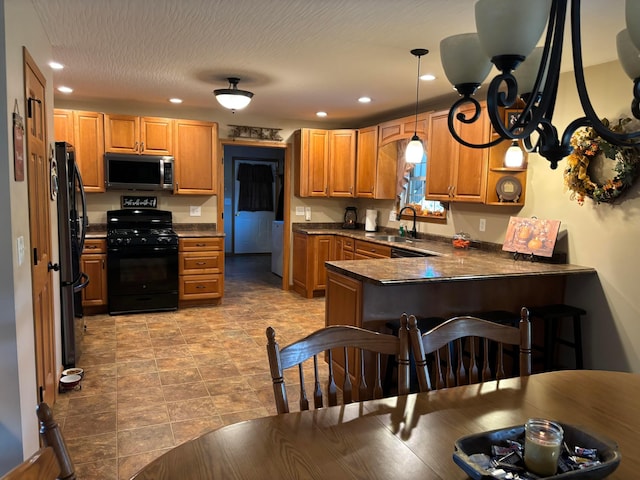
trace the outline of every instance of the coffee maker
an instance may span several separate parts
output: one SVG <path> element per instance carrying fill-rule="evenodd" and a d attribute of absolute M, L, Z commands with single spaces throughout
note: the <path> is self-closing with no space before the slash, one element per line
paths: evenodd
<path fill-rule="evenodd" d="M 355 229 L 357 222 L 357 211 L 356 207 L 346 207 L 344 215 L 344 222 L 342 228 L 347 229 Z"/>

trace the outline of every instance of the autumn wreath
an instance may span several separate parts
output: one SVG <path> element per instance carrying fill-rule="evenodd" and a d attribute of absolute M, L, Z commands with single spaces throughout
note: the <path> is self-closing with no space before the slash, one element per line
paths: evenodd
<path fill-rule="evenodd" d="M 582 205 L 586 196 L 590 198 L 597 203 L 613 203 L 626 189 L 632 185 L 640 172 L 640 148 L 615 146 L 601 138 L 592 127 L 583 127 L 575 131 L 571 139 L 572 152 L 567 159 L 567 166 L 564 172 L 564 178 L 565 190 L 571 190 L 571 199 Z M 621 118 L 613 125 L 606 119 L 602 119 L 603 125 L 616 132 L 625 132 L 629 126 L 631 119 L 627 118 Z"/>

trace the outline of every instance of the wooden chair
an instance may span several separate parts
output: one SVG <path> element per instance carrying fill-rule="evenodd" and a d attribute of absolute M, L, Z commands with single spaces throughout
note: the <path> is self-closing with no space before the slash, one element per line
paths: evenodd
<path fill-rule="evenodd" d="M 408 320 L 409 335 L 416 366 L 419 386 L 421 391 L 428 391 L 433 389 L 431 376 L 435 381 L 435 389 L 505 378 L 503 345 L 519 345 L 519 368 L 520 376 L 527 376 L 531 374 L 531 327 L 527 308 L 522 307 L 519 328 L 506 325 L 502 325 L 475 317 L 467 316 L 455 317 L 424 333 L 420 334 L 415 317 L 410 316 Z M 497 351 L 495 362 L 490 357 L 490 351 Z M 432 363 L 433 374 L 430 375 L 428 364 Z M 497 348 L 493 349 L 490 342 L 497 342 Z M 427 358 L 431 353 L 434 358 L 432 362 Z"/>
<path fill-rule="evenodd" d="M 29 458 L 19 465 L 1 477 L 1 480 L 57 480 L 60 470 L 53 447 L 46 447 L 39 450 Z"/>
<path fill-rule="evenodd" d="M 309 410 L 303 363 L 313 357 L 313 386 L 309 385 L 313 390 L 314 409 L 325 406 L 318 357 L 319 353 L 325 353 L 327 375 L 326 386 L 327 407 L 339 404 L 335 373 L 351 372 L 344 377 L 341 388 L 343 404 L 351 403 L 353 399 L 353 384 L 357 387 L 357 397 L 359 401 L 372 398 L 382 398 L 383 394 L 381 368 L 381 355 L 395 355 L 398 362 L 398 395 L 407 394 L 409 389 L 409 346 L 407 324 L 407 316 L 403 315 L 401 328 L 398 336 L 379 333 L 352 326 L 327 326 L 281 349 L 275 339 L 275 331 L 271 326 L 266 329 L 267 351 L 272 379 L 277 413 L 289 413 L 289 408 L 284 373 L 287 369 L 298 367 L 300 410 Z"/>
<path fill-rule="evenodd" d="M 50 447 L 54 451 L 59 467 L 59 473 L 57 478 L 61 480 L 75 480 L 76 478 L 74 466 L 69 454 L 63 437 L 58 424 L 54 420 L 52 411 L 47 403 L 42 402 L 37 406 L 36 411 L 40 426 L 40 436 L 42 443 L 45 447 Z"/>

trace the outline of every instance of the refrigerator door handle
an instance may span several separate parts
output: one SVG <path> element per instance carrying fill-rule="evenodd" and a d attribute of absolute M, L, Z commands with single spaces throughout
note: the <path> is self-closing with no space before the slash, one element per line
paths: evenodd
<path fill-rule="evenodd" d="M 76 293 L 82 290 L 88 286 L 89 282 L 89 278 L 87 274 L 83 272 L 82 272 L 80 276 L 81 283 L 77 284 L 74 284 L 73 292 Z"/>
<path fill-rule="evenodd" d="M 79 239 L 79 247 L 80 253 L 83 251 L 84 247 L 86 232 L 88 225 L 88 221 L 86 205 L 86 196 L 82 179 L 77 163 L 74 162 L 74 189 L 76 181 L 77 183 L 80 194 L 82 207 L 82 215 L 81 220 L 82 226 L 80 235 Z"/>

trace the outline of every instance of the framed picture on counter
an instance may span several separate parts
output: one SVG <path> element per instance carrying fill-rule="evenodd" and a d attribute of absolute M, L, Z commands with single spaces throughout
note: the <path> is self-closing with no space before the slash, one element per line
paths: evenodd
<path fill-rule="evenodd" d="M 546 220 L 533 217 L 529 218 L 519 217 L 511 217 L 509 223 L 503 246 L 504 251 L 522 254 L 528 254 L 545 257 L 552 257 L 560 225 L 560 220 Z"/>

